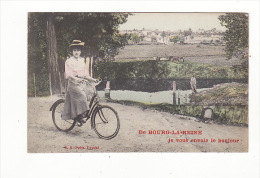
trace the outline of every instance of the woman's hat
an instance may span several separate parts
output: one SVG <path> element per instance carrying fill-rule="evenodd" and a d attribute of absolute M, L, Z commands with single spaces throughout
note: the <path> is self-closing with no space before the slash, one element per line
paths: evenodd
<path fill-rule="evenodd" d="M 73 40 L 72 45 L 71 43 L 69 47 L 80 46 L 78 47 L 82 47 L 86 44 L 85 43 L 80 41 L 81 40 Z"/>

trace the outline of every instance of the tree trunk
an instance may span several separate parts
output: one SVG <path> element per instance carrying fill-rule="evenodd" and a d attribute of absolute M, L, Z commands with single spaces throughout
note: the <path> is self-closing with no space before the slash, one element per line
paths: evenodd
<path fill-rule="evenodd" d="M 47 40 L 47 51 L 48 65 L 49 73 L 50 73 L 49 77 L 50 83 L 50 87 L 51 95 L 55 94 L 59 94 L 61 93 L 61 89 L 60 84 L 61 83 L 59 75 L 58 59 L 57 48 L 57 43 L 53 19 L 53 15 L 49 15 L 47 22 L 46 36 Z"/>

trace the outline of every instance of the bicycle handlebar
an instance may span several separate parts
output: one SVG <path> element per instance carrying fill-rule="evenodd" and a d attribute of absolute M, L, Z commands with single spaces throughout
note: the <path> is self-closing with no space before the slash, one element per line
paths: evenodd
<path fill-rule="evenodd" d="M 91 81 L 86 79 L 82 79 L 82 82 L 85 82 L 90 85 L 94 87 L 98 85 L 102 82 L 102 79 L 96 79 L 96 81 Z"/>

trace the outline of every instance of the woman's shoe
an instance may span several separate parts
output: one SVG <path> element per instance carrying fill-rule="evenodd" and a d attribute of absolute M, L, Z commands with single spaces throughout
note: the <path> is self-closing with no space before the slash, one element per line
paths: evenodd
<path fill-rule="evenodd" d="M 78 122 L 85 123 L 86 123 L 86 122 L 81 115 L 78 120 Z"/>
<path fill-rule="evenodd" d="M 81 123 L 86 123 L 86 121 L 84 120 L 82 115 L 78 115 L 75 119 L 80 123 L 83 124 Z"/>

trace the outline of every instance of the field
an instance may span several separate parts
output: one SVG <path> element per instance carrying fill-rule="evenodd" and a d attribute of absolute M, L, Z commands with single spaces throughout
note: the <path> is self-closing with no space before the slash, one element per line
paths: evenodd
<path fill-rule="evenodd" d="M 226 66 L 235 65 L 240 65 L 240 60 L 236 58 L 232 58 L 231 60 L 226 60 L 225 52 L 224 50 L 225 46 L 214 46 L 198 44 L 187 44 L 183 45 L 177 44 L 169 44 L 167 45 L 129 45 L 120 50 L 118 55 L 114 59 L 118 61 L 121 60 L 153 60 L 157 57 L 166 58 L 169 56 L 178 57 L 183 57 L 185 61 L 189 62 L 204 63 L 216 65 L 228 65 Z"/>

